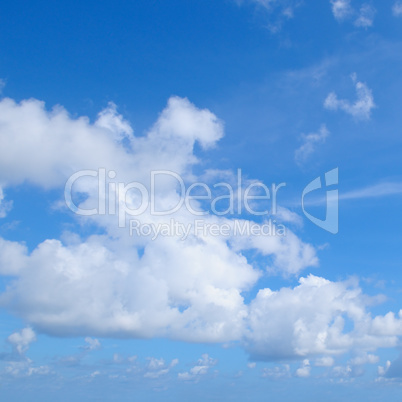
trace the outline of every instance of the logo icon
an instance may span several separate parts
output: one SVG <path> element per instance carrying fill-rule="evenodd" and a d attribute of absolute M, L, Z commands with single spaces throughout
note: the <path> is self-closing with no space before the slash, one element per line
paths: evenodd
<path fill-rule="evenodd" d="M 317 226 L 333 234 L 337 234 L 339 230 L 339 196 L 338 189 L 328 190 L 325 197 L 326 201 L 326 218 L 322 220 L 313 216 L 305 210 L 304 199 L 307 194 L 322 188 L 321 177 L 318 177 L 306 186 L 302 194 L 302 210 L 306 217 Z M 325 174 L 325 183 L 326 187 L 337 185 L 339 181 L 338 178 L 338 168 L 337 168 L 330 171 Z"/>

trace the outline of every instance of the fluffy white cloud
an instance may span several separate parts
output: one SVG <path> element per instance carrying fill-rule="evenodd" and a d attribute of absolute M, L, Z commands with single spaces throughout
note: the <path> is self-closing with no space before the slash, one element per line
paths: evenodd
<path fill-rule="evenodd" d="M 334 364 L 334 360 L 333 358 L 329 356 L 324 356 L 326 357 L 317 358 L 315 361 L 315 366 L 320 367 L 332 367 Z"/>
<path fill-rule="evenodd" d="M 364 353 L 359 356 L 357 356 L 353 358 L 349 361 L 349 364 L 356 366 L 359 366 L 367 364 L 375 364 L 379 362 L 379 357 L 375 355 L 367 353 Z"/>
<path fill-rule="evenodd" d="M 29 359 L 21 361 L 13 361 L 7 362 L 7 366 L 5 367 L 4 374 L 14 377 L 28 377 L 36 375 L 47 375 L 52 373 L 52 372 L 49 366 L 33 366 L 33 362 Z"/>
<path fill-rule="evenodd" d="M 130 236 L 129 229 L 119 227 L 119 218 L 114 214 L 97 215 L 81 218 L 82 222 L 98 225 L 107 233 L 103 236 L 93 236 L 82 242 L 77 235 L 64 236 L 64 244 L 55 238 L 47 240 L 28 253 L 24 245 L 0 239 L 0 272 L 17 277 L 0 297 L 0 303 L 45 332 L 60 335 L 149 337 L 163 336 L 190 341 L 224 341 L 242 338 L 247 310 L 242 294 L 256 284 L 262 272 L 250 264 L 241 252 L 253 249 L 270 260 L 269 269 L 288 275 L 297 273 L 308 266 L 318 265 L 314 247 L 304 243 L 289 230 L 285 236 L 233 236 L 191 235 L 184 239 L 174 234 L 153 239 L 136 234 Z M 121 183 L 149 183 L 151 169 L 166 169 L 192 181 L 198 180 L 191 168 L 198 161 L 193 151 L 196 140 L 206 149 L 212 146 L 223 136 L 223 125 L 210 111 L 198 109 L 186 99 L 173 97 L 145 137 L 135 137 L 130 127 L 111 103 L 92 125 L 87 118 L 72 119 L 61 106 L 48 113 L 43 103 L 35 100 L 24 101 L 18 104 L 8 98 L 0 101 L 0 147 L 2 171 L 14 172 L 2 178 L 8 186 L 28 181 L 45 188 L 62 187 L 69 176 L 79 169 L 112 169 Z M 156 216 L 146 212 L 136 218 L 142 224 L 168 224 L 173 217 L 177 222 L 194 227 L 197 218 L 184 206 L 175 215 Z M 76 182 L 73 193 L 84 193 L 87 198 L 78 205 L 82 209 L 106 199 L 110 194 L 99 196 L 98 179 L 87 178 Z M 176 180 L 165 178 L 157 185 L 158 207 L 177 202 L 179 191 Z M 232 227 L 239 221 L 210 214 L 202 218 L 206 224 L 226 224 Z M 136 203 L 136 192 L 126 193 L 126 202 Z M 131 217 L 128 213 L 122 224 L 127 224 Z"/>
<path fill-rule="evenodd" d="M 342 20 L 346 18 L 352 14 L 353 10 L 351 6 L 351 0 L 331 0 L 332 11 L 334 15 L 334 17 L 338 20 Z"/>
<path fill-rule="evenodd" d="M 298 7 L 302 5 L 301 1 L 295 0 L 246 0 L 249 2 L 254 4 L 267 15 L 267 22 L 266 26 L 272 33 L 276 33 L 281 31 L 284 22 L 294 17 L 295 11 Z M 235 0 L 240 6 L 245 0 Z"/>
<path fill-rule="evenodd" d="M 401 318 L 389 315 L 371 318 L 367 311 L 367 299 L 358 287 L 342 282 L 332 282 L 313 276 L 301 279 L 298 287 L 275 291 L 263 288 L 250 304 L 245 303 L 244 293 L 256 286 L 264 272 L 245 258 L 246 251 L 257 253 L 269 271 L 276 271 L 284 275 L 298 275 L 305 267 L 318 265 L 315 249 L 302 241 L 288 229 L 286 236 L 224 235 L 194 234 L 183 239 L 175 234 L 155 238 L 129 233 L 128 227 L 119 227 L 118 216 L 106 213 L 79 218 L 81 224 L 97 225 L 105 233 L 82 240 L 75 234 L 65 235 L 62 240 L 48 239 L 29 252 L 23 244 L 0 239 L 0 274 L 13 276 L 7 288 L 0 296 L 0 305 L 21 317 L 38 330 L 60 336 L 81 335 L 87 337 L 85 351 L 93 350 L 101 346 L 94 336 L 140 337 L 165 337 L 196 342 L 217 342 L 240 341 L 256 359 L 327 357 L 345 352 L 356 351 L 356 355 L 382 346 L 395 346 L 401 331 Z M 174 97 L 145 136 L 136 137 L 128 124 L 111 104 L 93 124 L 86 118 L 73 119 L 60 107 L 49 113 L 41 102 L 32 100 L 16 103 L 9 99 L 0 100 L 0 172 L 11 172 L 0 177 L 4 188 L 28 181 L 44 188 L 62 188 L 70 175 L 81 169 L 115 171 L 116 179 L 124 183 L 139 182 L 149 187 L 150 172 L 154 169 L 172 170 L 191 183 L 206 177 L 196 175 L 192 168 L 198 161 L 193 149 L 196 142 L 206 149 L 213 146 L 223 135 L 223 123 L 208 110 L 200 110 L 186 99 Z M 83 193 L 87 198 L 77 204 L 84 209 L 105 200 L 110 201 L 109 193 L 99 196 L 97 179 L 88 178 L 77 182 L 72 194 Z M 159 207 L 170 206 L 180 198 L 177 181 L 164 178 L 157 189 Z M 181 379 L 197 379 L 217 362 L 204 355 L 193 368 L 181 375 Z M 234 225 L 253 222 L 228 216 L 216 216 L 211 213 L 202 217 L 205 223 Z M 147 211 L 136 217 L 141 224 L 168 224 L 173 216 L 155 216 Z M 148 377 L 156 378 L 167 373 L 173 363 L 159 365 L 157 360 L 149 362 Z M 12 335 L 11 340 L 22 352 L 33 339 L 28 330 Z M 177 222 L 194 226 L 196 217 L 183 205 L 174 216 Z M 127 202 L 134 206 L 139 194 L 126 193 Z M 344 323 L 346 319 L 354 321 L 354 331 L 345 332 Z M 308 372 L 306 364 L 299 374 Z M 127 216 L 122 223 L 127 223 L 131 217 Z"/>
<path fill-rule="evenodd" d="M 291 373 L 289 364 L 285 364 L 281 366 L 276 366 L 272 368 L 264 368 L 262 371 L 262 377 L 265 378 L 269 378 L 278 379 L 291 377 Z"/>
<path fill-rule="evenodd" d="M 297 377 L 306 378 L 310 376 L 311 372 L 311 368 L 310 363 L 308 359 L 304 359 L 300 368 L 297 369 L 295 374 L 296 374 Z"/>
<path fill-rule="evenodd" d="M 84 346 L 84 350 L 91 351 L 95 350 L 100 349 L 101 345 L 101 344 L 98 339 L 87 337 L 85 339 L 86 345 Z"/>
<path fill-rule="evenodd" d="M 378 366 L 378 373 L 379 377 L 383 377 L 386 376 L 386 375 L 389 370 L 391 366 L 391 362 L 388 360 L 385 365 L 386 366 Z"/>
<path fill-rule="evenodd" d="M 10 201 L 5 201 L 5 198 L 4 193 L 2 188 L 0 186 L 0 218 L 4 218 L 7 214 L 12 208 L 12 202 Z"/>
<path fill-rule="evenodd" d="M 375 317 L 372 323 L 372 328 L 373 332 L 379 335 L 392 336 L 397 336 L 402 334 L 402 310 L 400 310 L 397 318 L 393 312 L 388 312 L 385 316 L 381 316 Z"/>
<path fill-rule="evenodd" d="M 134 175 L 139 170 L 148 172 L 152 163 L 152 169 L 171 170 L 179 174 L 196 161 L 192 151 L 196 140 L 204 147 L 211 147 L 223 134 L 222 124 L 209 110 L 199 110 L 186 99 L 173 97 L 146 138 L 133 136 L 131 127 L 116 111 L 115 105 L 111 104 L 99 114 L 97 121 L 92 125 L 87 117 L 74 119 L 69 116 L 66 110 L 59 106 L 48 112 L 43 102 L 33 99 L 23 101 L 19 104 L 7 98 L 0 101 L 0 182 L 3 186 L 21 183 L 27 181 L 47 188 L 63 186 L 68 177 L 80 170 L 104 167 L 119 172 L 121 178 L 142 178 Z M 131 153 L 118 141 L 123 137 L 128 137 L 132 149 Z"/>
<path fill-rule="evenodd" d="M 372 5 L 368 4 L 363 4 L 360 9 L 360 11 L 357 18 L 354 22 L 356 26 L 365 28 L 370 27 L 373 25 L 374 18 L 376 11 L 376 10 Z"/>
<path fill-rule="evenodd" d="M 129 138 L 133 135 L 133 130 L 128 122 L 124 120 L 123 116 L 117 113 L 117 106 L 112 102 L 110 102 L 107 108 L 102 111 L 98 114 L 98 118 L 94 126 L 108 130 L 117 140 L 124 138 Z"/>
<path fill-rule="evenodd" d="M 103 238 L 94 237 L 82 244 L 66 246 L 55 240 L 44 242 L 31 254 L 17 281 L 1 296 L 1 304 L 10 308 L 44 331 L 60 335 L 67 334 L 146 337 L 153 336 L 169 336 L 191 340 L 222 341 L 240 336 L 246 311 L 240 292 L 254 283 L 258 276 L 242 257 L 238 256 L 227 248 L 223 249 L 220 244 L 206 248 L 199 244 L 187 247 L 175 239 L 167 239 L 162 243 L 151 243 L 140 261 L 136 250 L 110 251 L 117 244 L 111 244 Z"/>
<path fill-rule="evenodd" d="M 310 275 L 309 277 L 300 279 L 300 285 L 293 289 L 285 288 L 278 291 L 267 289 L 260 290 L 257 296 L 251 303 L 248 322 L 249 326 L 249 331 L 246 336 L 246 347 L 254 359 L 271 360 L 285 357 L 296 358 L 318 356 L 335 356 L 350 351 L 365 351 L 374 350 L 378 347 L 392 347 L 398 345 L 398 338 L 402 333 L 402 318 L 396 319 L 393 315 L 379 316 L 372 319 L 367 309 L 368 299 L 355 284 L 344 282 L 333 282 Z M 347 320 L 353 323 L 353 330 L 345 332 L 345 324 Z M 386 328 L 381 324 L 388 322 Z"/>
<path fill-rule="evenodd" d="M 397 17 L 402 16 L 402 3 L 401 1 L 397 1 L 393 6 L 392 10 L 393 14 L 393 15 Z"/>
<path fill-rule="evenodd" d="M 113 165 L 112 160 L 128 158 L 122 148 L 116 147 L 109 130 L 91 124 L 87 118 L 72 119 L 63 108 L 57 107 L 51 112 L 46 111 L 44 103 L 34 99 L 27 100 L 18 104 L 11 99 L 5 98 L 0 101 L 0 173 L 0 181 L 4 186 L 23 183 L 27 181 L 47 188 L 57 186 L 62 186 L 67 178 L 78 170 L 96 166 Z"/>
<path fill-rule="evenodd" d="M 0 374 L 4 379 L 3 375 L 19 378 L 41 375 L 45 375 L 52 374 L 50 367 L 46 365 L 36 366 L 32 360 L 25 355 L 32 343 L 36 341 L 36 335 L 30 326 L 18 332 L 15 332 L 8 336 L 7 341 L 13 348 L 13 352 L 0 357 L 5 363 L 4 368 Z"/>
<path fill-rule="evenodd" d="M 345 378 L 353 376 L 353 370 L 351 366 L 347 365 L 345 366 L 337 366 L 332 369 L 332 376 L 340 378 Z"/>
<path fill-rule="evenodd" d="M 34 331 L 29 327 L 22 329 L 20 332 L 16 332 L 10 335 L 7 339 L 9 343 L 13 345 L 17 351 L 18 353 L 22 355 L 24 353 L 28 350 L 29 346 L 32 342 L 36 341 L 36 336 Z"/>
<path fill-rule="evenodd" d="M 317 133 L 303 134 L 301 136 L 302 141 L 302 145 L 296 150 L 295 155 L 295 159 L 298 164 L 302 164 L 315 152 L 317 145 L 321 144 L 325 142 L 330 133 L 325 125 L 322 125 Z"/>
<path fill-rule="evenodd" d="M 344 21 L 349 19 L 354 18 L 354 25 L 358 27 L 364 27 L 362 28 L 372 27 L 376 10 L 371 4 L 366 3 L 362 3 L 358 11 L 353 7 L 350 0 L 330 0 L 331 5 L 333 14 L 336 20 L 340 21 Z"/>
<path fill-rule="evenodd" d="M 358 81 L 355 74 L 353 74 L 352 79 L 355 83 L 357 98 L 357 100 L 353 103 L 347 100 L 339 100 L 336 94 L 333 92 L 329 94 L 324 103 L 324 107 L 329 110 L 333 110 L 335 111 L 339 109 L 351 115 L 357 119 L 367 120 L 370 119 L 371 111 L 375 106 L 374 99 L 371 91 L 365 83 Z"/>
<path fill-rule="evenodd" d="M 213 146 L 223 135 L 223 128 L 222 124 L 216 116 L 207 110 L 199 110 L 187 100 L 177 97 L 173 97 L 169 99 L 167 108 L 161 114 L 151 133 L 151 138 L 161 140 L 165 142 L 179 140 L 192 144 L 197 140 L 205 149 Z"/>
<path fill-rule="evenodd" d="M 147 371 L 145 372 L 144 377 L 147 378 L 155 379 L 168 374 L 171 370 L 173 368 L 179 363 L 179 359 L 173 359 L 168 366 L 165 362 L 164 359 L 158 359 L 151 357 L 152 358 L 148 358 L 149 362 L 147 367 Z"/>
<path fill-rule="evenodd" d="M 27 249 L 25 245 L 15 242 L 11 242 L 0 238 L 0 275 L 17 275 L 20 271 L 22 267 L 26 265 L 27 257 Z"/>
<path fill-rule="evenodd" d="M 200 379 L 200 378 L 208 373 L 209 369 L 217 364 L 217 360 L 212 358 L 207 354 L 203 354 L 195 366 L 191 368 L 188 372 L 182 372 L 177 375 L 180 380 L 191 380 L 196 381 Z"/>

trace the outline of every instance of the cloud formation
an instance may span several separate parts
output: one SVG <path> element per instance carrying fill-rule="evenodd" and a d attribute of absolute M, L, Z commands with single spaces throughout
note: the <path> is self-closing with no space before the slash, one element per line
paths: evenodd
<path fill-rule="evenodd" d="M 7 339 L 9 343 L 13 345 L 19 354 L 21 355 L 27 351 L 31 343 L 35 341 L 36 340 L 36 336 L 34 331 L 29 327 L 23 329 L 19 332 L 16 332 L 10 335 Z"/>
<path fill-rule="evenodd" d="M 151 357 L 152 358 L 148 358 L 149 362 L 147 367 L 147 371 L 144 373 L 144 377 L 147 378 L 156 379 L 162 376 L 168 375 L 172 368 L 174 368 L 179 363 L 179 359 L 173 359 L 170 363 L 169 365 L 165 363 L 164 359 L 158 359 Z"/>
<path fill-rule="evenodd" d="M 305 268 L 318 265 L 315 249 L 289 230 L 284 237 L 247 235 L 233 236 L 192 235 L 183 240 L 178 235 L 159 237 L 153 241 L 149 237 L 130 235 L 127 227 L 119 227 L 119 217 L 107 213 L 76 217 L 81 225 L 96 225 L 103 233 L 82 239 L 75 233 L 66 234 L 61 239 L 48 239 L 29 251 L 22 243 L 0 239 L 0 274 L 8 276 L 9 286 L 0 296 L 0 306 L 21 317 L 35 329 L 54 336 L 86 336 L 85 350 L 95 350 L 101 346 L 94 337 L 144 338 L 163 337 L 191 342 L 240 342 L 256 360 L 274 360 L 279 358 L 322 359 L 354 351 L 362 353 L 381 347 L 395 346 L 402 331 L 401 317 L 390 314 L 370 317 L 368 300 L 357 284 L 331 281 L 312 275 L 300 278 L 298 287 L 276 290 L 262 288 L 251 302 L 245 302 L 245 292 L 258 288 L 261 277 L 273 271 L 286 276 L 300 274 Z M 117 179 L 124 183 L 136 182 L 148 185 L 151 169 L 164 169 L 173 171 L 191 182 L 205 178 L 194 173 L 193 167 L 199 162 L 194 151 L 196 142 L 207 151 L 223 136 L 223 124 L 210 110 L 201 110 L 186 99 L 173 97 L 145 136 L 137 137 L 113 104 L 101 113 L 93 124 L 86 118 L 72 118 L 60 106 L 48 112 L 41 101 L 30 100 L 17 103 L 10 99 L 0 100 L 0 172 L 4 172 L 1 181 L 5 189 L 26 182 L 45 189 L 54 188 L 62 193 L 65 182 L 78 170 L 105 168 L 108 172 L 113 170 Z M 76 183 L 72 195 L 86 195 L 76 200 L 77 207 L 87 209 L 102 200 L 110 201 L 108 193 L 99 195 L 98 180 L 90 177 Z M 180 197 L 177 182 L 165 178 L 158 185 L 158 207 L 172 205 Z M 185 379 L 196 379 L 214 365 L 214 360 L 204 356 L 194 367 L 181 375 Z M 234 225 L 237 221 L 250 222 L 245 218 L 209 214 L 202 217 L 206 223 Z M 162 377 L 171 366 L 153 359 L 148 366 L 148 377 Z M 33 339 L 29 329 L 10 338 L 22 352 Z M 173 216 L 158 216 L 145 212 L 136 217 L 142 223 L 167 223 Z M 173 217 L 179 222 L 193 225 L 197 217 L 182 206 Z M 125 193 L 126 201 L 134 205 L 139 199 L 135 191 Z M 261 267 L 245 256 L 250 249 L 262 262 Z M 310 366 L 303 363 L 298 375 L 307 375 Z M 354 322 L 353 330 L 347 330 L 346 319 Z M 132 216 L 127 216 L 122 223 L 127 223 Z"/>
<path fill-rule="evenodd" d="M 248 0 L 247 1 L 254 4 L 267 15 L 267 21 L 266 26 L 273 34 L 280 32 L 284 23 L 289 20 L 293 18 L 296 10 L 302 3 L 297 0 Z M 244 0 L 235 0 L 238 4 L 242 4 Z"/>
<path fill-rule="evenodd" d="M 360 11 L 357 18 L 354 23 L 357 27 L 361 27 L 365 28 L 370 27 L 373 25 L 374 18 L 376 13 L 376 9 L 372 6 L 369 4 L 363 4 L 360 9 Z"/>
<path fill-rule="evenodd" d="M 322 125 L 317 133 L 303 134 L 301 136 L 302 144 L 295 152 L 295 159 L 297 164 L 301 165 L 306 162 L 309 157 L 315 152 L 317 146 L 324 143 L 330 134 L 326 126 Z"/>
<path fill-rule="evenodd" d="M 347 192 L 340 195 L 340 199 L 344 199 L 346 200 L 351 199 L 355 199 L 383 197 L 402 194 L 402 183 L 396 182 L 390 183 L 384 182 L 386 183 L 380 183 L 363 188 L 358 189 Z"/>
<path fill-rule="evenodd" d="M 398 17 L 402 16 L 402 2 L 400 1 L 396 1 L 398 2 L 395 2 L 392 8 L 393 15 L 397 17 Z"/>
<path fill-rule="evenodd" d="M 255 285 L 264 272 L 252 265 L 241 253 L 245 250 L 254 250 L 271 261 L 269 268 L 285 275 L 296 274 L 307 267 L 317 265 L 318 261 L 313 247 L 304 243 L 289 230 L 286 236 L 191 236 L 184 240 L 176 235 L 152 238 L 129 233 L 128 226 L 121 228 L 118 216 L 97 214 L 89 217 L 77 217 L 82 224 L 98 225 L 106 234 L 81 240 L 77 234 L 64 235 L 63 242 L 57 239 L 46 240 L 29 253 L 23 244 L 0 239 L 0 273 L 17 277 L 0 297 L 0 303 L 47 333 L 61 335 L 146 337 L 163 336 L 190 341 L 224 341 L 242 338 L 247 310 L 242 293 Z M 196 141 L 205 149 L 213 147 L 223 134 L 223 123 L 208 110 L 200 110 L 186 99 L 172 97 L 146 136 L 135 137 L 130 126 L 110 103 L 93 124 L 85 117 L 73 119 L 61 106 L 47 112 L 43 103 L 33 99 L 19 103 L 4 98 L 0 103 L 0 157 L 1 172 L 13 172 L 2 177 L 5 188 L 27 182 L 43 188 L 62 188 L 70 176 L 79 170 L 104 168 L 115 173 L 120 183 L 149 183 L 150 171 L 157 169 L 169 170 L 192 181 L 198 180 L 191 168 L 199 162 L 193 151 Z M 136 217 L 143 224 L 158 224 L 170 222 L 173 217 L 179 223 L 194 226 L 196 216 L 183 206 L 174 216 L 156 216 L 146 212 Z M 78 207 L 86 209 L 100 200 L 97 179 L 85 178 L 76 182 L 73 193 L 86 195 Z M 176 181 L 165 178 L 158 183 L 157 198 L 163 206 L 177 202 L 179 191 Z M 203 218 L 206 223 L 234 225 L 236 220 L 223 216 L 208 215 Z M 135 204 L 137 193 L 125 193 L 125 202 Z M 128 225 L 130 214 L 122 222 Z"/>
<path fill-rule="evenodd" d="M 337 20 L 341 21 L 345 19 L 350 16 L 353 12 L 353 10 L 351 6 L 351 0 L 331 0 L 332 11 L 334 15 L 334 16 Z"/>
<path fill-rule="evenodd" d="M 398 345 L 398 336 L 402 335 L 401 318 L 397 318 L 391 313 L 385 316 L 378 316 L 372 319 L 368 308 L 370 301 L 357 285 L 352 282 L 333 282 L 309 274 L 308 278 L 300 278 L 300 285 L 294 288 L 284 288 L 278 291 L 267 289 L 260 290 L 257 296 L 250 305 L 249 322 L 249 331 L 246 336 L 246 347 L 255 360 L 275 360 L 286 357 L 290 359 L 316 356 L 327 357 L 339 355 L 352 350 L 363 352 L 376 349 L 382 345 L 386 347 L 392 347 Z M 353 322 L 353 330 L 345 331 L 347 321 Z"/>
<path fill-rule="evenodd" d="M 298 377 L 305 378 L 309 377 L 311 372 L 311 368 L 310 363 L 308 359 L 304 359 L 302 363 L 301 367 L 296 370 L 296 376 Z"/>
<path fill-rule="evenodd" d="M 347 100 L 342 99 L 338 99 L 336 93 L 332 92 L 327 96 L 324 103 L 324 107 L 329 110 L 338 111 L 336 110 L 341 110 L 349 114 L 357 119 L 364 120 L 369 120 L 371 115 L 371 111 L 375 106 L 373 95 L 371 90 L 365 83 L 358 81 L 356 75 L 352 74 L 352 79 L 355 84 L 357 98 L 354 104 Z"/>
<path fill-rule="evenodd" d="M 376 13 L 376 9 L 372 5 L 368 3 L 362 3 L 358 11 L 352 6 L 351 0 L 330 0 L 333 15 L 337 21 L 341 22 L 352 19 L 354 20 L 354 25 L 358 27 L 367 28 L 373 26 L 374 18 Z"/>
<path fill-rule="evenodd" d="M 5 201 L 5 197 L 3 191 L 3 190 L 0 186 L 0 218 L 4 218 L 7 214 L 12 208 L 12 202 L 10 201 Z"/>
<path fill-rule="evenodd" d="M 203 376 L 205 376 L 209 371 L 211 367 L 215 366 L 218 362 L 217 360 L 212 358 L 207 354 L 203 354 L 195 366 L 192 367 L 188 372 L 184 372 L 178 373 L 178 379 L 189 381 L 187 380 L 197 381 Z"/>

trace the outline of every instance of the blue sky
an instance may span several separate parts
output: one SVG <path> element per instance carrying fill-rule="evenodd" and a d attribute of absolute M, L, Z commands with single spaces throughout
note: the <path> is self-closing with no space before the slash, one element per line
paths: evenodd
<path fill-rule="evenodd" d="M 0 5 L 0 387 L 6 401 L 83 401 L 134 400 L 147 401 L 230 400 L 236 401 L 399 400 L 402 373 L 402 277 L 401 273 L 402 121 L 402 3 L 398 1 L 323 0 L 310 1 L 282 0 L 62 1 L 14 1 Z M 306 195 L 302 209 L 302 192 L 315 178 L 321 178 L 322 187 Z M 325 189 L 325 173 L 338 169 L 338 182 Z M 338 211 L 335 234 L 330 232 L 326 216 Z M 271 198 L 251 199 L 247 212 L 245 197 L 263 196 L 265 187 Z M 277 210 L 273 205 L 273 185 L 285 184 L 277 193 Z M 326 205 L 328 190 L 338 190 L 338 198 Z M 284 235 L 263 232 L 268 226 L 286 230 Z M 187 192 L 199 199 L 182 197 L 179 179 Z M 188 237 L 173 227 L 173 223 L 189 229 Z M 152 213 L 152 193 L 157 210 L 170 213 Z M 144 231 L 158 229 L 154 239 Z M 230 202 L 243 210 L 230 212 Z M 151 176 L 164 170 L 152 185 Z M 308 216 L 322 220 L 317 226 Z M 235 232 L 243 224 L 246 232 Z"/>

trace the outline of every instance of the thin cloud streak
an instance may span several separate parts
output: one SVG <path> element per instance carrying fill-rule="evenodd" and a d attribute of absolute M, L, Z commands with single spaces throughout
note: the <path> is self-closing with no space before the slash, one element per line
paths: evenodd
<path fill-rule="evenodd" d="M 378 198 L 402 194 L 402 182 L 384 182 L 358 189 L 339 194 L 338 200 L 350 200 L 359 199 Z M 326 197 L 319 197 L 319 198 L 307 200 L 304 201 L 304 205 L 314 206 L 323 205 L 326 203 L 327 199 Z M 300 200 L 299 203 L 300 206 Z"/>
<path fill-rule="evenodd" d="M 345 193 L 340 195 L 339 199 L 351 199 L 372 198 L 383 197 L 393 195 L 402 194 L 402 182 L 390 182 L 388 183 L 381 183 Z"/>

